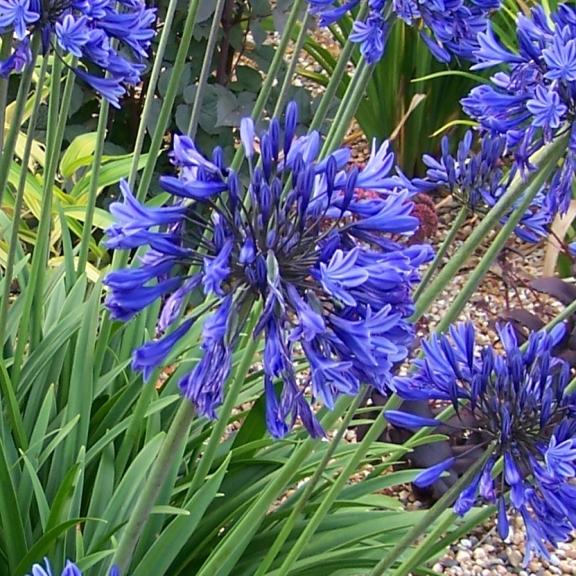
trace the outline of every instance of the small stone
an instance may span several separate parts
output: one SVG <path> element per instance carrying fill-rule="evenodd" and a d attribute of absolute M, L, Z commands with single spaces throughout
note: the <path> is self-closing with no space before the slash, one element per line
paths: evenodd
<path fill-rule="evenodd" d="M 513 548 L 508 550 L 507 550 L 506 554 L 509 561 L 512 566 L 516 568 L 520 566 L 522 562 L 523 558 L 521 553 L 517 550 Z"/>
<path fill-rule="evenodd" d="M 532 560 L 529 565 L 530 570 L 533 572 L 537 572 L 540 568 L 539 563 L 534 560 Z"/>
<path fill-rule="evenodd" d="M 514 545 L 518 546 L 519 545 L 524 541 L 524 537 L 522 532 L 518 531 L 515 531 L 511 539 Z"/>
<path fill-rule="evenodd" d="M 472 547 L 472 543 L 471 540 L 465 538 L 461 540 L 460 541 L 460 545 L 464 548 L 469 549 Z"/>
<path fill-rule="evenodd" d="M 557 557 L 555 553 L 551 553 L 553 554 L 550 554 L 549 563 L 550 564 L 553 566 L 559 566 L 560 562 L 559 558 Z"/>
<path fill-rule="evenodd" d="M 441 563 L 437 563 L 433 565 L 432 569 L 434 572 L 443 573 L 444 571 L 444 567 Z"/>
<path fill-rule="evenodd" d="M 479 562 L 485 561 L 487 557 L 486 551 L 482 548 L 478 547 L 474 550 L 473 555 L 475 560 Z"/>
<path fill-rule="evenodd" d="M 471 560 L 471 556 L 469 552 L 464 550 L 459 550 L 456 555 L 456 561 L 461 564 L 464 563 L 468 562 Z"/>

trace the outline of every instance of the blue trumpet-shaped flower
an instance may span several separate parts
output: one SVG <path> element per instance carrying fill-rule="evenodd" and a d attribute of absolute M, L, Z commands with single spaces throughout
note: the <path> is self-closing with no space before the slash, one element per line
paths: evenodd
<path fill-rule="evenodd" d="M 449 62 L 453 55 L 471 60 L 474 51 L 478 46 L 477 35 L 486 30 L 489 12 L 500 8 L 500 0 L 369 0 L 367 18 L 354 22 L 350 39 L 360 45 L 360 50 L 368 63 L 375 63 L 383 57 L 389 32 L 395 21 L 402 21 L 405 25 L 416 27 L 432 54 L 441 61 Z M 337 21 L 360 4 L 360 0 L 350 0 L 340 3 L 334 0 L 308 0 L 312 14 L 318 15 L 321 26 L 327 26 Z"/>
<path fill-rule="evenodd" d="M 416 374 L 395 380 L 398 394 L 407 399 L 446 401 L 454 406 L 463 432 L 477 437 L 476 449 L 488 449 L 490 455 L 480 471 L 460 495 L 455 505 L 456 513 L 466 514 L 478 499 L 498 504 L 498 530 L 504 539 L 509 531 L 509 513 L 516 512 L 523 518 L 527 534 L 526 561 L 535 552 L 546 555 L 545 542 L 554 545 L 567 539 L 576 527 L 576 487 L 573 482 L 576 472 L 576 395 L 569 392 L 570 370 L 568 363 L 554 356 L 553 349 L 565 335 L 565 328 L 560 324 L 549 332 L 532 332 L 524 348 L 520 348 L 511 325 L 501 325 L 498 330 L 504 352 L 500 355 L 491 345 L 478 349 L 475 344 L 475 334 L 471 323 L 451 327 L 448 335 L 433 336 L 424 346 L 424 358 L 416 361 Z M 432 418 L 420 420 L 411 414 L 390 413 L 391 422 L 408 428 L 433 427 L 442 423 Z M 433 482 L 455 462 L 451 458 L 421 473 L 415 480 L 416 484 L 427 485 Z M 496 465 L 501 458 L 502 468 Z"/>
<path fill-rule="evenodd" d="M 455 154 L 451 154 L 448 136 L 443 138 L 441 146 L 441 153 L 438 159 L 425 154 L 423 161 L 427 168 L 426 176 L 421 179 L 414 179 L 412 183 L 418 189 L 428 192 L 441 188 L 449 190 L 454 198 L 474 212 L 485 212 L 497 204 L 509 187 L 517 171 L 508 153 L 504 136 L 485 136 L 475 138 L 474 132 L 468 131 L 459 143 Z M 546 235 L 556 212 L 556 205 L 553 195 L 548 195 L 550 185 L 546 185 L 537 195 L 529 208 L 522 217 L 515 231 L 518 237 L 527 242 L 538 242 Z M 521 202 L 523 198 L 519 198 L 511 208 L 510 213 Z M 513 166 L 510 170 L 503 169 L 506 164 Z M 502 219 L 502 224 L 507 220 L 508 215 Z"/>
<path fill-rule="evenodd" d="M 109 288 L 107 304 L 114 317 L 123 321 L 156 301 L 162 302 L 158 330 L 159 339 L 134 351 L 133 367 L 148 377 L 168 358 L 171 351 L 200 315 L 186 305 L 192 296 L 211 310 L 202 328 L 200 361 L 179 383 L 182 394 L 193 402 L 200 413 L 213 418 L 224 397 L 224 385 L 232 366 L 232 352 L 250 311 L 259 300 L 263 308 L 252 336 L 263 335 L 267 425 L 273 436 L 283 436 L 299 418 L 313 436 L 322 432 L 304 392 L 310 382 L 313 398 L 331 407 L 340 394 L 355 395 L 363 382 L 384 391 L 390 381 L 393 364 L 405 358 L 413 337 L 411 287 L 419 278 L 417 269 L 431 257 L 430 247 L 405 243 L 420 224 L 411 214 L 412 204 L 401 177 L 393 175 L 394 158 L 387 144 L 375 150 L 365 170 L 344 169 L 350 153 L 338 149 L 323 160 L 318 159 L 321 143 L 318 133 L 296 138 L 297 108 L 293 102 L 287 108 L 284 130 L 278 119 L 272 119 L 268 130 L 260 134 L 259 159 L 254 144 L 256 130 L 250 118 L 242 121 L 240 137 L 251 168 L 248 184 L 223 163 L 221 151 L 217 148 L 210 159 L 203 157 L 189 138 L 176 135 L 171 158 L 179 174 L 162 177 L 159 184 L 176 198 L 173 206 L 152 209 L 137 202 L 126 186 L 122 186 L 124 201 L 112 205 L 111 210 L 118 220 L 108 231 L 109 246 L 122 249 L 149 247 L 142 259 L 144 266 L 112 272 L 105 281 Z M 313 368 L 308 381 L 296 378 L 294 355 L 303 354 Z M 363 199 L 356 193 L 358 181 L 363 188 L 376 190 L 372 199 Z"/>
<path fill-rule="evenodd" d="M 155 33 L 153 26 L 155 21 L 156 9 L 146 7 L 144 0 L 100 0 L 96 2 L 80 0 L 0 0 L 0 32 L 4 34 L 13 33 L 13 52 L 0 65 L 0 75 L 7 76 L 13 72 L 20 72 L 31 60 L 31 37 L 39 36 L 44 56 L 53 48 L 59 53 L 58 57 L 70 54 L 79 61 L 74 70 L 78 77 L 115 106 L 119 107 L 119 98 L 126 92 L 126 86 L 137 85 L 144 68 L 143 61 Z"/>
<path fill-rule="evenodd" d="M 462 102 L 465 112 L 478 121 L 482 130 L 489 137 L 500 137 L 505 139 L 507 149 L 521 171 L 531 169 L 530 157 L 546 143 L 563 134 L 570 134 L 569 145 L 560 165 L 549 183 L 549 204 L 556 211 L 565 212 L 571 199 L 576 163 L 576 134 L 574 123 L 576 108 L 576 94 L 573 83 L 576 78 L 576 8 L 567 4 L 560 4 L 555 12 L 548 16 L 542 7 L 533 8 L 530 16 L 519 15 L 517 22 L 518 50 L 514 51 L 503 45 L 490 27 L 478 36 L 480 47 L 475 53 L 476 64 L 472 67 L 479 69 L 503 65 L 506 70 L 497 72 L 491 79 L 491 83 L 475 87 Z"/>

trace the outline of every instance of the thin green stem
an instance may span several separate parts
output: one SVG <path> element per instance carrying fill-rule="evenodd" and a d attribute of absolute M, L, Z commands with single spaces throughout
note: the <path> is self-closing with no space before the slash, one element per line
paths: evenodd
<path fill-rule="evenodd" d="M 154 63 L 151 72 L 146 93 L 135 143 L 133 153 L 132 163 L 128 182 L 131 189 L 134 187 L 135 183 L 147 128 L 148 120 L 152 111 L 152 107 L 158 80 L 164 64 L 164 56 L 168 42 L 172 38 L 173 34 L 171 30 L 175 12 L 180 0 L 170 0 L 164 20 L 163 27 L 154 59 Z"/>
<path fill-rule="evenodd" d="M 43 87 L 48 65 L 48 59 L 44 57 L 42 64 L 34 98 L 32 112 L 28 126 L 26 142 L 21 162 L 21 170 L 14 205 L 11 231 L 8 246 L 7 260 L 4 277 L 4 284 L 2 298 L 0 305 L 0 349 L 3 348 L 6 336 L 7 318 L 12 280 L 17 253 L 19 228 L 24 200 L 24 194 L 28 173 L 28 166 L 31 154 L 40 107 L 42 100 Z"/>
<path fill-rule="evenodd" d="M 115 477 L 121 478 L 128 464 L 130 457 L 134 450 L 144 422 L 146 411 L 154 397 L 155 391 L 153 384 L 156 380 L 157 374 L 154 374 L 149 382 L 145 384 L 138 397 L 135 406 L 131 415 L 130 421 L 115 461 Z"/>
<path fill-rule="evenodd" d="M 215 48 L 221 26 L 220 26 L 222 15 L 226 0 L 216 0 L 216 5 L 206 46 L 204 56 L 202 67 L 196 90 L 192 111 L 187 131 L 188 135 L 191 139 L 195 138 L 208 79 L 211 71 Z"/>
<path fill-rule="evenodd" d="M 529 207 L 533 200 L 540 191 L 554 168 L 556 163 L 554 157 L 551 162 L 541 168 L 526 190 L 520 204 L 513 211 L 480 261 L 475 267 L 469 278 L 448 309 L 442 316 L 441 320 L 435 330 L 441 332 L 445 331 L 461 312 L 496 258 L 505 245 Z"/>
<path fill-rule="evenodd" d="M 113 557 L 111 565 L 118 567 L 121 574 L 128 574 L 133 553 L 144 530 L 151 512 L 171 470 L 176 456 L 187 439 L 189 430 L 194 416 L 194 409 L 191 402 L 183 400 L 174 418 L 148 476 L 134 508 L 131 512 L 128 522 L 121 535 L 118 547 Z"/>
<path fill-rule="evenodd" d="M 412 320 L 416 321 L 426 312 L 435 299 L 450 282 L 471 255 L 475 252 L 489 232 L 496 228 L 502 219 L 518 199 L 522 197 L 527 186 L 533 182 L 542 168 L 548 165 L 556 163 L 561 155 L 567 141 L 567 136 L 562 136 L 544 147 L 534 160 L 538 169 L 530 174 L 525 182 L 519 174 L 515 179 L 508 190 L 486 215 L 429 286 L 421 295 L 415 307 L 415 311 Z"/>
<path fill-rule="evenodd" d="M 7 103 L 8 88 L 9 82 L 9 77 L 0 77 L 0 151 L 2 151 L 3 147 L 5 123 L 5 115 Z M 9 57 L 12 47 L 12 32 L 4 34 L 1 38 L 0 59 L 2 61 Z"/>
<path fill-rule="evenodd" d="M 357 45 L 348 38 L 339 55 L 336 67 L 332 73 L 326 89 L 323 94 L 318 107 L 315 113 L 309 128 L 310 131 L 316 130 L 320 128 L 325 119 L 331 104 L 337 92 L 348 66 L 352 52 Z M 363 2 L 358 14 L 357 19 L 362 20 L 368 12 L 368 2 Z"/>
<path fill-rule="evenodd" d="M 253 108 L 251 116 L 255 121 L 260 117 L 269 98 L 284 57 L 291 36 L 290 32 L 297 23 L 300 11 L 304 3 L 304 0 L 294 0 L 290 13 L 284 27 L 284 33 L 281 38 L 279 44 L 275 48 L 275 53 L 264 82 Z M 231 164 L 231 169 L 238 171 L 240 168 L 244 159 L 244 152 L 242 146 L 238 146 L 235 155 Z"/>
<path fill-rule="evenodd" d="M 447 252 L 451 246 L 468 214 L 468 207 L 464 204 L 460 209 L 450 229 L 438 249 L 434 259 L 426 271 L 426 272 L 413 295 L 414 300 L 416 302 L 433 277 L 436 271 L 441 264 Z"/>
<path fill-rule="evenodd" d="M 7 185 L 10 167 L 12 162 L 18 136 L 24 115 L 30 88 L 40 47 L 40 39 L 36 34 L 32 43 L 32 58 L 30 64 L 26 66 L 21 77 L 10 126 L 4 142 L 0 141 L 0 208 L 2 205 L 3 195 Z M 4 129 L 5 119 L 5 105 L 3 109 L 4 118 L 0 118 L 2 121 L 2 129 Z"/>
<path fill-rule="evenodd" d="M 313 475 L 308 481 L 300 497 L 283 526 L 280 532 L 274 541 L 267 554 L 260 564 L 256 573 L 254 576 L 265 576 L 267 571 L 276 558 L 282 547 L 290 536 L 296 523 L 303 511 L 319 481 L 322 477 L 335 451 L 348 428 L 351 421 L 364 398 L 366 392 L 358 394 L 349 408 L 338 429 L 335 435 L 326 449 L 321 461 L 315 470 Z"/>
<path fill-rule="evenodd" d="M 323 497 L 319 506 L 296 541 L 291 547 L 287 556 L 277 572 L 277 576 L 286 576 L 291 570 L 305 547 L 309 542 L 351 475 L 355 472 L 372 445 L 382 433 L 386 426 L 386 420 L 382 415 L 378 415 L 340 474 L 327 493 Z M 382 409 L 382 414 L 387 410 L 394 409 L 400 405 L 401 400 L 393 396 Z"/>
<path fill-rule="evenodd" d="M 321 152 L 321 157 L 324 157 L 339 146 L 347 132 L 364 95 L 366 87 L 372 75 L 373 67 L 362 60 L 355 72 L 354 76 L 350 83 L 332 124 Z"/>
<path fill-rule="evenodd" d="M 429 550 L 447 531 L 454 523 L 457 516 L 451 509 L 444 512 L 444 518 L 440 520 L 437 524 L 402 563 L 399 567 L 392 572 L 389 576 L 399 576 L 408 574 L 412 569 L 416 567 L 424 561 L 428 559 Z"/>
<path fill-rule="evenodd" d="M 476 461 L 466 472 L 436 503 L 428 512 L 392 549 L 375 567 L 370 574 L 370 576 L 382 576 L 386 574 L 388 569 L 392 567 L 402 556 L 412 543 L 429 529 L 433 524 L 453 503 L 462 490 L 467 486 L 474 477 L 482 468 L 491 454 L 492 450 L 488 446 L 482 458 Z"/>
<path fill-rule="evenodd" d="M 109 104 L 107 100 L 101 98 L 100 105 L 100 112 L 98 122 L 96 137 L 96 143 L 92 165 L 87 203 L 78 258 L 77 273 L 78 277 L 84 273 L 87 265 L 90 247 L 90 242 L 92 239 L 92 226 L 95 212 L 99 183 L 100 171 L 104 149 L 109 111 Z"/>
<path fill-rule="evenodd" d="M 141 201 L 145 198 L 151 182 L 156 163 L 170 118 L 171 113 L 179 87 L 184 67 L 191 43 L 198 10 L 201 0 L 191 0 L 189 6 L 175 61 L 171 73 L 170 79 L 158 117 L 152 138 L 148 158 L 138 187 L 137 198 Z"/>
<path fill-rule="evenodd" d="M 299 61 L 300 53 L 308 35 L 308 24 L 311 17 L 310 13 L 306 12 L 305 17 L 299 25 L 300 27 L 298 35 L 293 47 L 292 56 L 274 109 L 273 116 L 280 116 L 285 107 L 290 88 L 293 86 L 293 78 Z"/>

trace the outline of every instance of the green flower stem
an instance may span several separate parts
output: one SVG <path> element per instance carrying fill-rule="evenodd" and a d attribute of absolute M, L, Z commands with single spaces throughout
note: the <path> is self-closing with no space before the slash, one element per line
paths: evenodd
<path fill-rule="evenodd" d="M 313 516 L 308 521 L 305 528 L 291 548 L 283 563 L 276 572 L 278 576 L 286 576 L 292 569 L 306 545 L 310 542 L 313 535 L 335 501 L 351 475 L 355 472 L 372 445 L 382 433 L 386 426 L 386 420 L 382 415 L 378 415 L 369 429 L 366 435 L 355 451 L 338 477 L 324 496 Z M 397 408 L 401 402 L 400 398 L 392 397 L 382 409 L 382 414 L 387 410 Z"/>
<path fill-rule="evenodd" d="M 146 135 L 148 120 L 152 112 L 152 106 L 156 89 L 164 61 L 164 56 L 168 42 L 172 36 L 172 25 L 178 4 L 180 0 L 170 0 L 164 19 L 162 30 L 154 58 L 154 62 L 148 83 L 148 87 L 144 101 L 144 107 L 141 115 L 133 151 L 132 162 L 128 179 L 128 184 L 133 190 L 138 172 L 138 166 L 142 152 Z M 171 83 L 174 78 L 170 78 Z M 150 161 L 155 162 L 155 158 Z"/>
<path fill-rule="evenodd" d="M 192 403 L 184 399 L 178 409 L 148 476 L 134 508 L 130 515 L 128 522 L 123 530 L 119 543 L 111 563 L 119 568 L 121 574 L 128 574 L 133 553 L 144 530 L 148 519 L 174 463 L 174 458 L 179 452 L 182 446 L 187 440 L 188 434 L 194 415 L 194 409 Z"/>
<path fill-rule="evenodd" d="M 356 47 L 356 43 L 353 42 L 348 38 L 339 55 L 336 66 L 331 75 L 328 84 L 313 118 L 309 128 L 310 131 L 319 129 L 324 121 L 328 112 L 330 106 L 337 92 L 348 66 L 353 49 Z M 361 20 L 366 16 L 368 10 L 368 1 L 362 3 L 356 19 Z"/>
<path fill-rule="evenodd" d="M 311 17 L 310 13 L 307 11 L 302 22 L 299 23 L 300 28 L 295 43 L 294 43 L 292 56 L 274 109 L 273 116 L 279 117 L 284 110 L 290 89 L 293 85 L 292 81 L 295 74 L 299 59 L 300 53 L 304 45 L 308 35 L 308 24 Z"/>
<path fill-rule="evenodd" d="M 520 175 L 516 177 L 508 190 L 504 195 L 487 214 L 437 276 L 420 296 L 416 303 L 415 310 L 412 320 L 416 321 L 423 316 L 435 299 L 450 282 L 467 260 L 475 251 L 489 232 L 498 227 L 500 221 L 518 199 L 522 197 L 526 188 L 536 179 L 541 169 L 549 165 L 555 165 L 560 157 L 567 144 L 567 135 L 558 138 L 543 148 L 534 159 L 539 168 L 530 174 L 525 182 Z"/>
<path fill-rule="evenodd" d="M 268 570 L 276 558 L 282 547 L 290 536 L 296 523 L 300 517 L 313 492 L 324 473 L 336 449 L 348 428 L 351 421 L 362 402 L 365 396 L 366 392 L 358 394 L 349 408 L 345 416 L 340 424 L 335 436 L 333 437 L 312 477 L 308 481 L 299 499 L 265 557 L 260 564 L 256 573 L 254 576 L 265 576 Z"/>
<path fill-rule="evenodd" d="M 186 501 L 202 486 L 210 470 L 219 447 L 221 439 L 225 431 L 241 390 L 258 348 L 259 339 L 251 336 L 244 351 L 229 388 L 226 392 L 224 402 L 220 410 L 218 417 L 214 424 L 206 447 L 194 473 Z M 261 305 L 259 302 L 253 309 L 246 331 L 247 334 L 252 334 L 261 312 Z"/>
<path fill-rule="evenodd" d="M 25 147 L 21 161 L 21 170 L 14 205 L 11 231 L 8 246 L 7 262 L 5 267 L 3 292 L 0 307 L 0 350 L 4 345 L 6 334 L 7 318 L 12 280 L 18 245 L 18 237 L 21 215 L 24 202 L 24 194 L 28 173 L 28 166 L 31 154 L 43 91 L 48 63 L 48 59 L 44 58 L 42 63 L 34 98 L 32 111 L 28 126 Z"/>
<path fill-rule="evenodd" d="M 152 112 L 152 107 L 159 77 L 162 70 L 164 60 L 164 56 L 168 42 L 173 34 L 172 27 L 174 15 L 180 0 L 170 0 L 167 9 L 163 24 L 162 32 L 159 38 L 158 46 L 155 54 L 154 61 L 149 80 L 146 94 L 144 98 L 144 103 L 134 147 L 131 168 L 128 182 L 131 189 L 134 187 L 136 180 L 140 158 L 142 153 L 143 145 L 147 130 L 147 126 L 148 120 Z"/>
<path fill-rule="evenodd" d="M 216 0 L 216 4 L 204 56 L 201 72 L 198 82 L 191 115 L 188 127 L 187 133 L 191 140 L 195 138 L 208 79 L 211 71 L 215 48 L 221 26 L 221 19 L 226 0 Z"/>
<path fill-rule="evenodd" d="M 3 151 L 3 146 L 5 122 L 5 115 L 7 103 L 7 99 L 9 79 L 8 77 L 0 78 L 0 151 Z M 12 33 L 7 33 L 2 35 L 0 40 L 1 44 L 0 51 L 0 60 L 4 61 L 10 54 L 12 43 Z"/>
<path fill-rule="evenodd" d="M 294 28 L 297 23 L 301 8 L 305 0 L 294 0 L 293 4 L 284 28 L 284 32 L 277 47 L 269 69 L 262 87 L 253 108 L 251 116 L 255 122 L 260 117 L 269 98 L 284 57 L 289 42 L 291 37 L 290 31 Z M 244 152 L 242 146 L 238 146 L 235 155 L 231 164 L 231 169 L 238 171 L 240 168 L 244 159 Z"/>
<path fill-rule="evenodd" d="M 496 512 L 496 507 L 492 505 L 484 507 L 481 513 L 477 515 L 471 520 L 463 522 L 462 525 L 450 532 L 447 531 L 454 525 L 457 515 L 452 511 L 447 511 L 444 518 L 418 545 L 398 569 L 391 574 L 391 576 L 397 576 L 407 574 L 416 567 L 424 562 L 428 563 L 441 552 L 440 547 L 443 548 L 467 534 L 476 526 L 484 522 Z M 443 534 L 446 534 L 443 539 Z"/>
<path fill-rule="evenodd" d="M 109 111 L 109 104 L 107 100 L 101 98 L 96 138 L 96 143 L 92 165 L 87 203 L 78 258 L 77 273 L 78 277 L 84 273 L 87 265 L 91 239 L 92 241 L 92 228 L 94 217 L 99 184 L 100 168 L 102 163 Z"/>
<path fill-rule="evenodd" d="M 482 458 L 475 462 L 466 472 L 436 503 L 428 512 L 421 521 L 416 524 L 392 549 L 375 567 L 370 574 L 370 576 L 382 576 L 388 573 L 388 569 L 392 567 L 402 556 L 412 543 L 428 530 L 453 503 L 460 493 L 470 482 L 474 477 L 482 468 L 490 456 L 492 451 L 488 446 Z M 394 572 L 395 576 L 406 573 L 404 572 Z"/>
<path fill-rule="evenodd" d="M 69 70 L 61 106 L 60 102 L 62 63 L 60 58 L 54 57 L 51 73 L 51 84 L 48 111 L 47 150 L 45 170 L 43 176 L 42 203 L 36 244 L 32 257 L 29 282 L 24 298 L 23 310 L 20 322 L 17 344 L 15 351 L 12 377 L 14 386 L 18 386 L 22 362 L 28 341 L 34 346 L 40 339 L 43 304 L 42 294 L 49 252 L 49 247 L 52 210 L 53 188 L 60 151 L 74 83 L 74 72 Z M 32 335 L 28 331 L 32 320 Z"/>
<path fill-rule="evenodd" d="M 26 66 L 21 76 L 17 96 L 15 102 L 12 120 L 5 141 L 0 140 L 0 208 L 2 205 L 3 195 L 7 185 L 10 167 L 12 162 L 18 136 L 21 126 L 36 64 L 40 47 L 40 38 L 35 34 L 32 44 L 32 56 L 30 64 Z M 0 118 L 3 132 L 4 130 L 6 106 L 3 106 Z"/>
<path fill-rule="evenodd" d="M 459 211 L 450 229 L 444 239 L 437 252 L 433 261 L 428 268 L 414 293 L 414 301 L 417 301 L 420 296 L 433 277 L 436 271 L 441 264 L 448 250 L 451 246 L 458 232 L 466 219 L 468 212 L 468 208 L 465 204 Z"/>
<path fill-rule="evenodd" d="M 53 190 L 65 129 L 67 122 L 75 79 L 75 75 L 72 69 L 76 64 L 76 59 L 72 62 L 71 67 L 68 71 L 63 94 L 60 102 L 62 64 L 61 60 L 56 54 L 53 61 L 52 76 L 52 83 L 50 93 L 50 105 L 54 99 L 54 106 L 48 108 L 47 155 L 47 167 L 43 176 L 42 204 L 36 244 L 31 265 L 31 275 L 34 279 L 34 284 L 30 283 L 29 288 L 33 294 L 34 302 L 32 308 L 32 342 L 35 346 L 40 341 L 44 300 L 43 296 L 44 286 L 50 247 L 50 236 L 52 220 Z M 30 289 L 31 284 L 35 289 Z"/>
<path fill-rule="evenodd" d="M 321 152 L 321 157 L 324 157 L 338 147 L 349 129 L 350 123 L 354 117 L 364 95 L 366 87 L 371 78 L 374 67 L 373 65 L 369 65 L 362 59 L 348 87 L 345 95 L 340 105 L 332 124 Z"/>
<path fill-rule="evenodd" d="M 405 576 L 413 569 L 429 558 L 429 551 L 448 530 L 455 522 L 457 515 L 451 510 L 446 510 L 443 514 L 444 518 L 440 520 L 437 524 L 428 534 L 411 552 L 409 556 L 403 561 L 399 567 L 391 572 L 390 576 Z"/>
<path fill-rule="evenodd" d="M 521 203 L 512 213 L 491 244 L 463 287 L 459 292 L 437 326 L 435 331 L 444 332 L 454 320 L 455 321 L 476 289 L 498 255 L 503 248 L 533 200 L 542 188 L 555 166 L 555 161 L 540 169 L 536 177 L 527 188 Z"/>
<path fill-rule="evenodd" d="M 328 84 L 315 113 L 309 127 L 309 131 L 318 130 L 321 128 L 322 124 L 326 118 L 329 108 L 333 101 L 346 71 L 350 55 L 355 46 L 354 43 L 348 40 L 341 52 L 336 67 L 331 76 Z"/>
<path fill-rule="evenodd" d="M 137 198 L 141 201 L 145 198 L 150 185 L 158 156 L 160 152 L 164 136 L 170 120 L 170 116 L 180 84 L 184 67 L 191 43 L 198 10 L 201 0 L 191 0 L 189 6 L 180 43 L 166 92 L 151 141 L 148 160 L 146 164 L 138 187 Z M 157 56 L 156 61 L 161 60 Z"/>
<path fill-rule="evenodd" d="M 279 497 L 293 479 L 305 461 L 320 443 L 320 439 L 308 438 L 293 450 L 289 459 L 275 474 L 266 488 L 235 526 L 231 528 L 227 536 L 209 558 L 195 576 L 228 576 L 234 569 L 238 559 L 249 545 L 271 506 Z M 343 396 L 337 404 L 334 410 L 327 413 L 322 421 L 323 428 L 328 429 L 342 416 L 352 400 Z"/>
<path fill-rule="evenodd" d="M 157 370 L 150 379 L 150 381 L 145 383 L 136 401 L 135 406 L 131 415 L 128 427 L 124 436 L 117 456 L 114 461 L 115 473 L 115 478 L 121 478 L 127 467 L 140 435 L 147 409 L 154 398 L 155 392 L 154 384 L 157 380 L 160 371 Z"/>
<path fill-rule="evenodd" d="M 557 315 L 549 322 L 544 326 L 543 330 L 549 331 L 553 328 L 560 323 L 565 321 L 571 316 L 576 313 L 576 300 L 566 307 Z M 525 343 L 523 349 L 526 345 Z"/>

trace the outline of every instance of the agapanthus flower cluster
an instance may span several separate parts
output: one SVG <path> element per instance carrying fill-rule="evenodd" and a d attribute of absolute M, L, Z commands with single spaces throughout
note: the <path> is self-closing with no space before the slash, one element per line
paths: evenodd
<path fill-rule="evenodd" d="M 469 208 L 471 212 L 486 212 L 498 202 L 507 190 L 517 171 L 512 161 L 507 157 L 506 140 L 501 136 L 475 138 L 473 131 L 468 131 L 458 145 L 455 154 L 451 154 L 449 138 L 444 136 L 441 145 L 441 153 L 438 159 L 428 155 L 423 155 L 423 161 L 427 168 L 425 178 L 413 179 L 413 184 L 421 190 L 430 192 L 439 188 L 447 189 L 457 201 Z M 547 235 L 549 227 L 555 213 L 554 204 L 551 200 L 552 195 L 547 194 L 548 187 L 544 187 L 536 196 L 515 230 L 518 237 L 527 242 L 537 242 Z M 522 200 L 521 196 L 510 208 L 511 213 Z M 507 215 L 502 220 L 503 224 L 507 219 Z"/>
<path fill-rule="evenodd" d="M 576 133 L 574 127 L 574 117 L 576 109 L 576 8 L 563 3 L 549 18 L 542 7 L 533 8 L 530 16 L 519 15 L 517 22 L 518 49 L 513 51 L 502 44 L 491 27 L 479 35 L 480 48 L 476 53 L 476 69 L 505 65 L 507 71 L 500 71 L 491 78 L 491 83 L 478 86 L 462 101 L 465 112 L 478 121 L 484 131 L 491 135 L 502 135 L 506 140 L 506 146 L 514 155 L 517 166 L 523 170 L 530 168 L 530 157 L 545 144 L 561 134 L 570 133 L 569 145 L 561 166 L 554 175 L 550 187 L 550 203 L 558 211 L 565 212 L 569 204 L 576 165 Z"/>
<path fill-rule="evenodd" d="M 27 576 L 54 576 L 51 566 L 48 559 L 45 559 L 43 565 L 37 564 L 32 565 L 32 572 Z M 82 576 L 82 573 L 75 563 L 67 561 L 65 566 L 60 576 Z M 120 576 L 120 570 L 116 567 L 112 567 L 107 576 Z"/>
<path fill-rule="evenodd" d="M 479 500 L 497 504 L 499 534 L 505 539 L 509 532 L 509 515 L 514 512 L 520 515 L 526 528 L 526 561 L 535 553 L 547 556 L 546 542 L 554 546 L 567 539 L 576 525 L 576 396 L 566 389 L 571 379 L 569 364 L 554 355 L 553 350 L 566 334 L 562 323 L 547 333 L 543 331 L 531 333 L 524 348 L 520 348 L 511 324 L 502 325 L 497 329 L 504 353 L 498 353 L 492 346 L 476 347 L 474 327 L 467 322 L 450 328 L 449 335 L 433 336 L 423 347 L 425 358 L 416 361 L 417 371 L 415 375 L 397 379 L 397 392 L 406 399 L 445 401 L 454 406 L 462 432 L 487 459 L 479 472 L 461 493 L 455 504 L 455 511 L 463 516 Z M 412 428 L 440 425 L 436 418 L 422 418 L 397 411 L 387 414 L 393 423 Z M 454 465 L 452 457 L 420 473 L 415 482 L 420 485 L 429 485 Z"/>
<path fill-rule="evenodd" d="M 188 296 L 200 294 L 213 309 L 203 322 L 201 343 L 202 355 L 192 371 L 178 382 L 183 395 L 193 402 L 200 414 L 214 418 L 224 396 L 224 384 L 231 370 L 233 350 L 250 311 L 258 301 L 263 307 L 252 337 L 264 337 L 263 360 L 268 428 L 276 438 L 285 435 L 298 417 L 313 436 L 323 433 L 303 392 L 310 386 L 313 399 L 331 407 L 340 394 L 355 395 L 363 382 L 383 391 L 390 382 L 393 364 L 405 358 L 413 337 L 411 287 L 418 279 L 417 268 L 431 257 L 430 247 L 402 242 L 418 229 L 408 192 L 401 187 L 403 179 L 391 173 L 395 160 L 386 143 L 374 150 L 364 169 L 346 168 L 350 151 L 341 148 L 319 161 L 321 140 L 317 131 L 297 138 L 297 106 L 292 102 L 287 109 L 284 130 L 276 117 L 257 140 L 251 119 L 242 120 L 240 135 L 250 167 L 249 182 L 225 165 L 220 148 L 215 150 L 210 160 L 201 155 L 189 137 L 175 136 L 172 160 L 180 174 L 160 178 L 161 186 L 176 199 L 170 207 L 150 208 L 137 201 L 123 184 L 124 201 L 110 207 L 118 222 L 108 230 L 108 247 L 126 249 L 149 246 L 141 266 L 113 272 L 105 279 L 110 291 L 106 302 L 115 319 L 127 320 L 158 299 L 162 299 L 157 339 L 135 350 L 132 367 L 150 377 L 199 318 L 197 308 L 187 309 Z M 304 355 L 311 367 L 309 378 L 296 378 L 295 357 Z M 376 190 L 378 198 L 362 199 L 355 194 L 358 189 Z"/>
<path fill-rule="evenodd" d="M 154 35 L 155 9 L 147 8 L 144 0 L 0 0 L 0 34 L 12 33 L 13 50 L 9 57 L 0 64 L 0 76 L 7 76 L 13 72 L 20 72 L 32 61 L 31 47 L 34 37 L 38 36 L 41 43 L 41 51 L 45 56 L 52 49 L 56 49 L 60 57 L 70 55 L 77 59 L 78 65 L 73 67 L 75 74 L 115 106 L 119 106 L 119 99 L 125 92 L 126 86 L 137 85 L 145 68 L 143 61 Z"/>
<path fill-rule="evenodd" d="M 486 30 L 489 13 L 500 7 L 500 0 L 369 0 L 368 4 L 369 10 L 366 19 L 354 22 L 351 40 L 360 44 L 361 52 L 368 63 L 375 63 L 383 57 L 390 29 L 394 22 L 400 20 L 406 25 L 415 27 L 433 55 L 440 61 L 448 62 L 455 56 L 470 59 L 478 45 L 476 39 L 478 34 Z M 319 15 L 321 26 L 327 26 L 337 21 L 360 4 L 360 0 L 347 0 L 340 2 L 333 0 L 308 0 L 313 14 Z"/>

